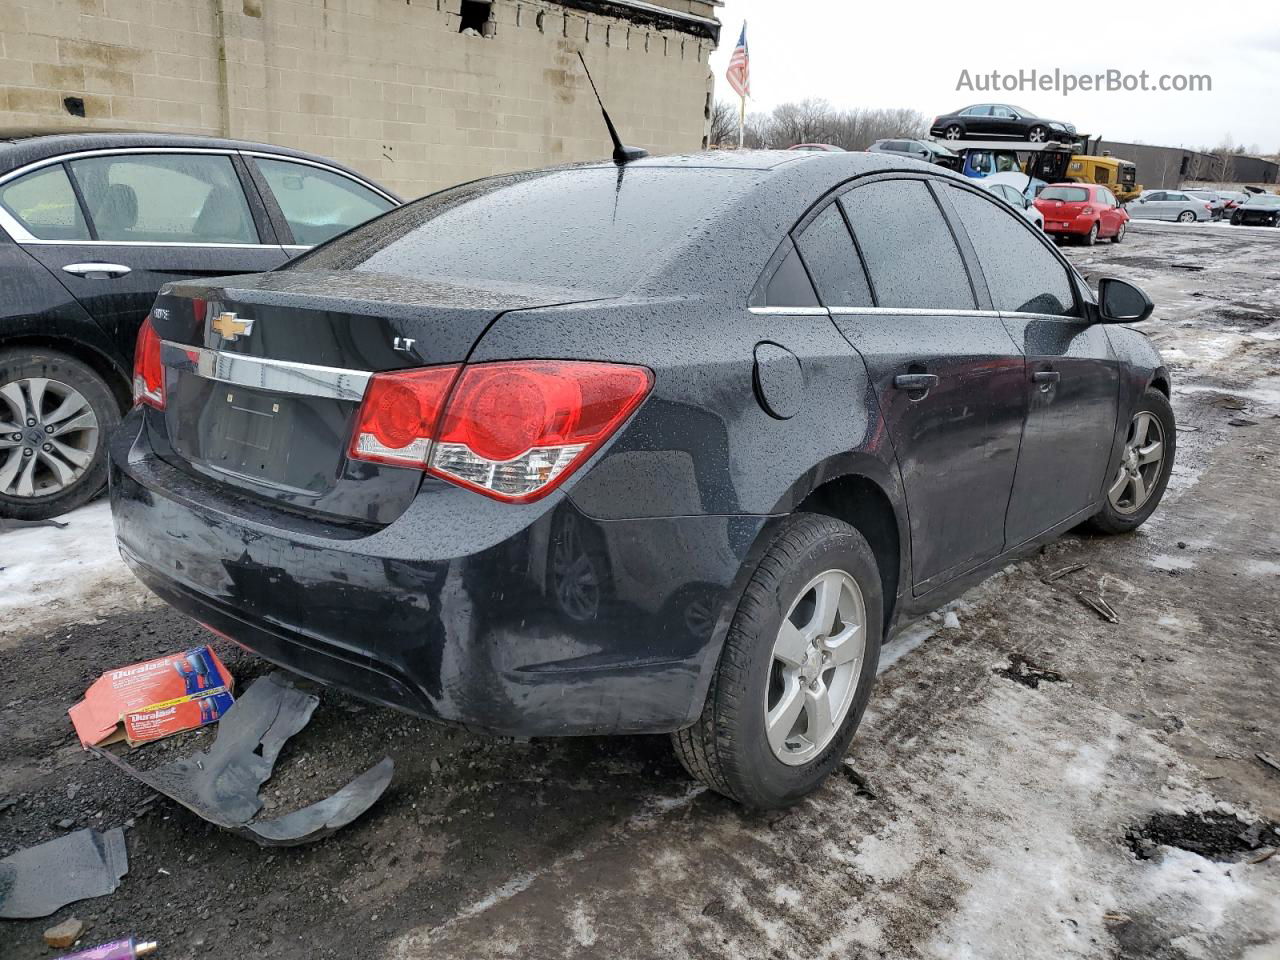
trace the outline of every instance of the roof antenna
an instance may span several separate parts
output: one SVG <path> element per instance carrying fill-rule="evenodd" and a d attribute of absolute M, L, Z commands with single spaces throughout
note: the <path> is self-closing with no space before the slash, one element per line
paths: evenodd
<path fill-rule="evenodd" d="M 641 148 L 624 145 L 605 107 L 581 52 L 579 49 L 578 56 L 583 66 L 600 108 L 614 146 L 613 157 L 614 162 L 620 166 L 648 156 L 649 152 Z"/>

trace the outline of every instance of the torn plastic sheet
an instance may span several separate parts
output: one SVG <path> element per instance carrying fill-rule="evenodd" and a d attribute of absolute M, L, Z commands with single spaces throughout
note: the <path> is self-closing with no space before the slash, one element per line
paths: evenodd
<path fill-rule="evenodd" d="M 128 859 L 123 831 L 119 827 L 100 833 L 91 829 L 83 829 L 18 852 L 0 862 L 0 919 L 30 919 L 48 916 L 67 904 L 112 893 L 128 870 Z"/>
<path fill-rule="evenodd" d="M 269 777 L 285 741 L 305 727 L 320 700 L 296 688 L 284 673 L 275 673 L 254 681 L 220 722 L 217 737 L 212 748 L 143 772 L 112 752 L 96 747 L 89 748 L 134 777 L 214 824 L 266 846 L 293 846 L 321 839 L 353 821 L 371 807 L 387 788 L 394 772 L 393 760 L 387 757 L 329 797 L 272 821 L 254 820 L 264 804 L 257 791 Z"/>

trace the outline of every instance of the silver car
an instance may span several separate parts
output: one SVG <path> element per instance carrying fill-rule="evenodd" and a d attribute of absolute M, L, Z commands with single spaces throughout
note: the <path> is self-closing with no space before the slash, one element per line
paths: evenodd
<path fill-rule="evenodd" d="M 1226 207 L 1226 197 L 1214 190 L 1191 189 L 1182 191 L 1190 196 L 1204 201 L 1210 204 L 1213 219 L 1221 219 Z"/>
<path fill-rule="evenodd" d="M 1186 223 L 1213 219 L 1212 208 L 1208 202 L 1181 190 L 1146 190 L 1125 207 L 1131 218 L 1177 221 Z"/>
<path fill-rule="evenodd" d="M 1034 204 L 1032 200 L 1028 198 L 1016 188 L 1006 183 L 1000 182 L 991 183 L 988 178 L 978 181 L 978 185 L 1013 207 L 1039 229 L 1044 231 L 1044 216 Z"/>

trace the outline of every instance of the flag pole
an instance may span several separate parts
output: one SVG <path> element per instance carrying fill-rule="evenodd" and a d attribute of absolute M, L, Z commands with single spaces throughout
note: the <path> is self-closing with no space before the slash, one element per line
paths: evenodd
<path fill-rule="evenodd" d="M 745 134 L 745 116 L 746 96 L 744 92 L 740 97 L 739 139 L 738 146 L 740 150 L 744 148 Z"/>

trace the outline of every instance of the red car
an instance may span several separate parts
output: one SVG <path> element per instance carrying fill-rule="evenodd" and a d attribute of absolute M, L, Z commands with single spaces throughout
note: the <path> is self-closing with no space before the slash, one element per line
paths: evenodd
<path fill-rule="evenodd" d="M 1060 183 L 1046 186 L 1034 201 L 1036 207 L 1044 216 L 1044 231 L 1050 235 L 1077 237 L 1087 245 L 1093 245 L 1098 239 L 1109 238 L 1114 243 L 1122 242 L 1130 216 L 1105 186 L 1093 184 Z"/>

